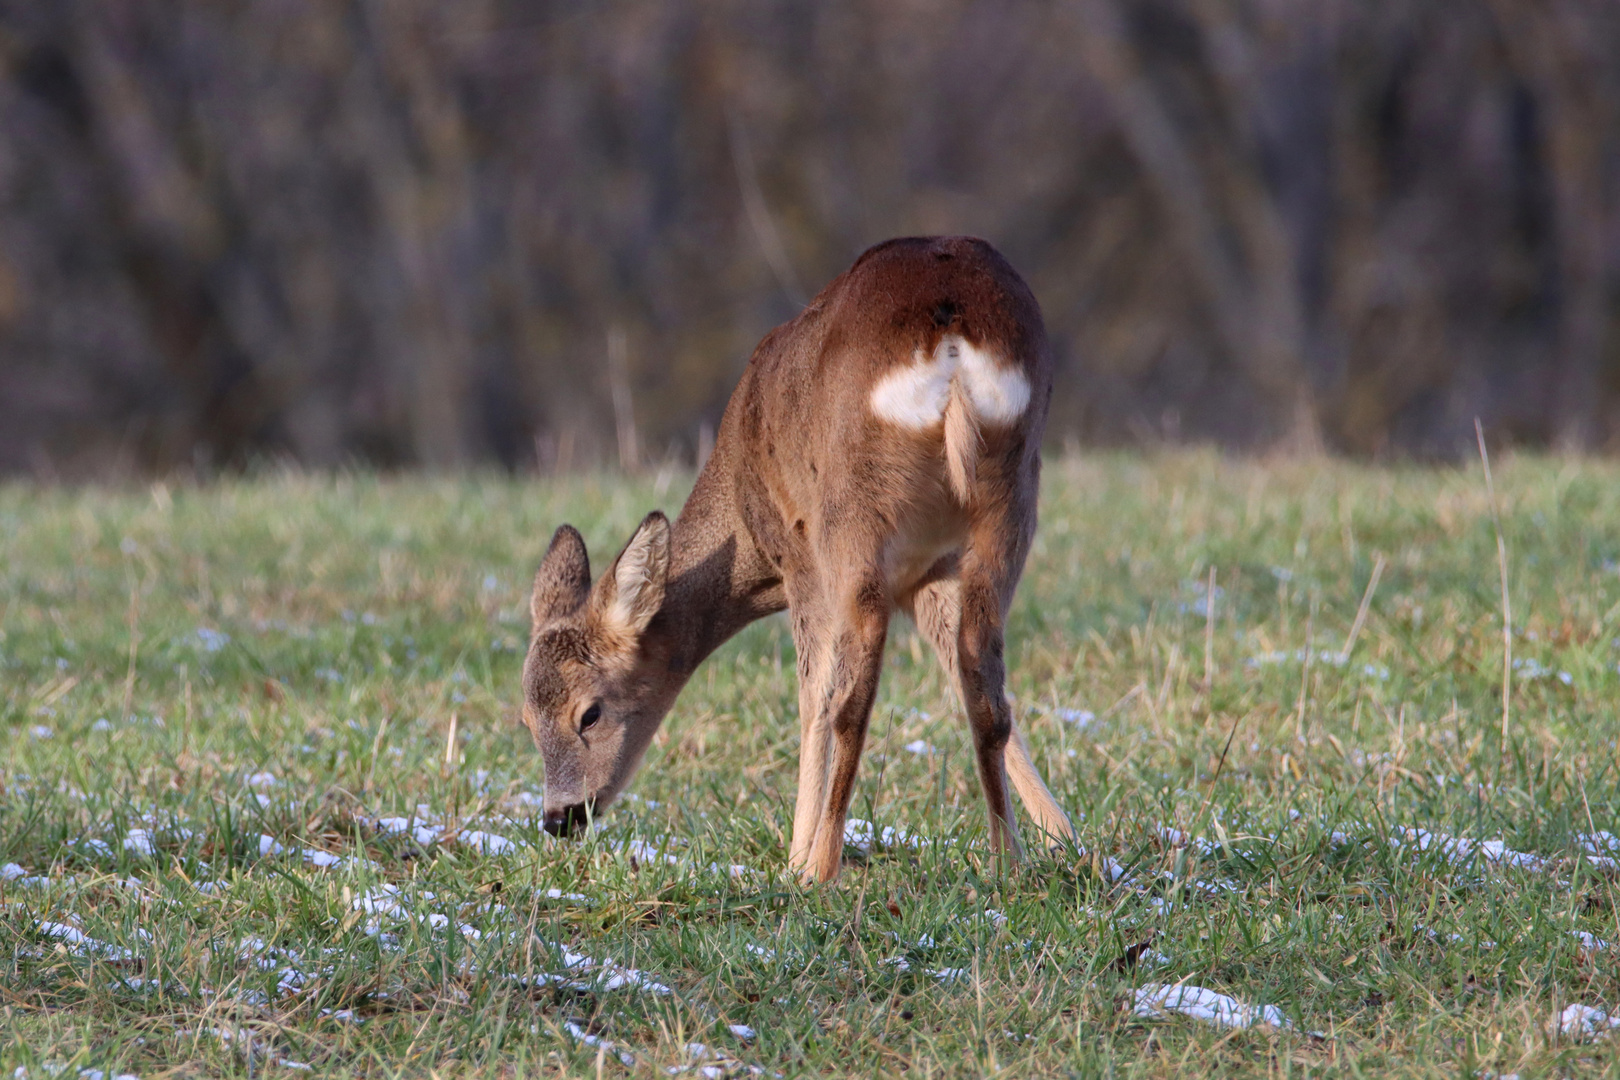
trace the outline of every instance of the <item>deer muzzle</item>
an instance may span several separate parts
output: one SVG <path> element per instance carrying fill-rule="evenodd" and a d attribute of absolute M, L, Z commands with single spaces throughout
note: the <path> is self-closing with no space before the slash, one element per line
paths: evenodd
<path fill-rule="evenodd" d="M 546 810 L 543 819 L 543 826 L 546 832 L 554 836 L 567 837 L 572 835 L 576 829 L 582 829 L 589 824 L 589 816 L 586 803 L 581 802 L 566 807 Z"/>

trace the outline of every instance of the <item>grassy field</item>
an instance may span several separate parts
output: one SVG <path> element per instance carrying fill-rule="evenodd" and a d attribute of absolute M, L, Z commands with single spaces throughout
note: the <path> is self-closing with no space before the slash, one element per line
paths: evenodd
<path fill-rule="evenodd" d="M 272 477 L 228 484 L 115 491 L 0 487 L 0 1024 L 0 1074 L 210 1075 L 751 1075 L 1615 1075 L 1620 1060 L 1599 1010 L 1619 1010 L 1616 817 L 1620 620 L 1620 467 L 1521 457 L 1496 468 L 1513 612 L 1511 708 L 1503 744 L 1501 594 L 1490 506 L 1479 469 L 1370 469 L 1335 463 L 1248 463 L 1190 455 L 1050 461 L 1040 531 L 1009 630 L 1011 685 L 1037 759 L 1080 830 L 1082 848 L 995 875 L 960 715 L 923 644 L 897 619 L 854 810 L 880 839 L 850 848 L 840 884 L 806 891 L 784 873 L 798 743 L 791 639 L 781 617 L 756 624 L 702 667 L 665 725 L 632 792 L 587 840 L 553 843 L 536 826 L 541 761 L 514 716 L 531 574 L 556 523 L 579 524 L 600 569 L 648 508 L 677 509 L 690 477 L 538 481 Z M 1376 568 L 1380 571 L 1349 657 L 1344 649 Z"/>

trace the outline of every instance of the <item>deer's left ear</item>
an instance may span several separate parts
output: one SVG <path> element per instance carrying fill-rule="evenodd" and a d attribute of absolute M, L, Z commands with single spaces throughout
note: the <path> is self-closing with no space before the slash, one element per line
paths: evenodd
<path fill-rule="evenodd" d="M 531 614 L 533 630 L 537 632 L 546 622 L 573 613 L 585 600 L 590 590 L 590 569 L 585 544 L 577 530 L 566 524 L 556 530 L 536 576 L 531 596 Z"/>
<path fill-rule="evenodd" d="M 671 553 L 670 524 L 663 513 L 655 511 L 646 517 L 610 569 L 602 577 L 592 595 L 593 612 L 606 626 L 619 633 L 636 637 L 644 630 L 663 603 Z"/>

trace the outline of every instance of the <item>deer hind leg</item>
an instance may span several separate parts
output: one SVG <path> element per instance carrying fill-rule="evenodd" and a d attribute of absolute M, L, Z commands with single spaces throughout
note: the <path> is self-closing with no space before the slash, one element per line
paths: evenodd
<path fill-rule="evenodd" d="M 932 644 L 950 682 L 960 694 L 964 693 L 958 656 L 958 643 L 961 609 L 961 587 L 958 578 L 949 577 L 934 580 L 918 588 L 909 599 L 910 613 L 919 630 Z M 1048 788 L 1032 760 L 1022 730 L 1013 722 L 1003 755 L 1005 771 L 1038 832 L 1056 844 L 1071 841 L 1075 835 L 1070 820 Z"/>
<path fill-rule="evenodd" d="M 801 872 L 808 879 L 828 881 L 838 877 L 844 844 L 844 831 L 858 765 L 879 680 L 890 609 L 887 589 L 881 581 L 870 577 L 855 588 L 847 600 L 837 606 L 828 630 L 824 693 L 819 704 L 820 722 L 826 724 L 832 740 L 832 763 L 808 864 Z"/>
<path fill-rule="evenodd" d="M 827 696 L 827 653 L 824 639 L 823 618 L 814 606 L 806 600 L 792 610 L 792 629 L 797 658 L 799 712 L 801 724 L 801 740 L 796 801 L 789 864 L 793 870 L 802 874 L 806 872 L 825 801 L 831 744 L 828 718 L 820 706 Z"/>
<path fill-rule="evenodd" d="M 960 689 L 974 746 L 980 779 L 989 810 L 991 847 L 1004 866 L 1022 858 L 1017 828 L 1011 809 L 1005 755 L 1011 741 L 1012 717 L 1005 695 L 1005 668 L 1000 606 L 994 585 L 979 568 L 969 565 L 973 560 L 964 559 L 957 647 Z"/>

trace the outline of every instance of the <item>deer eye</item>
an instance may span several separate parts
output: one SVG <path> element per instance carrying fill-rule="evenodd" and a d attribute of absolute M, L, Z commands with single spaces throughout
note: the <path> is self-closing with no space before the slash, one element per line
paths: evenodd
<path fill-rule="evenodd" d="M 593 703 L 582 715 L 580 719 L 579 726 L 580 731 L 582 732 L 593 726 L 601 718 L 601 707 L 599 703 Z"/>

